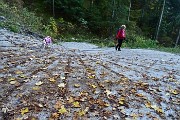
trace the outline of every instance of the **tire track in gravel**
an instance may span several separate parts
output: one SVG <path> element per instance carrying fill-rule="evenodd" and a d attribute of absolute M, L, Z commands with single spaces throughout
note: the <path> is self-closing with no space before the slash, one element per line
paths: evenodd
<path fill-rule="evenodd" d="M 107 95 L 106 96 L 105 90 L 102 86 L 102 84 L 100 84 L 100 80 L 101 82 L 100 78 L 94 78 L 94 80 L 100 91 L 98 94 L 100 94 L 96 97 L 98 98 L 99 95 L 101 99 L 101 97 L 102 97 L 107 99 L 110 104 L 110 107 L 113 108 L 115 107 L 114 104 L 117 104 L 117 101 L 115 101 L 112 99 Z M 81 56 L 74 52 L 75 55 L 79 57 L 78 58 L 81 63 L 84 67 L 86 71 L 85 75 L 87 76 L 89 72 L 88 73 L 88 69 L 90 69 L 90 71 L 97 71 L 93 68 L 96 66 L 93 66 L 92 63 L 96 63 L 96 61 L 89 61 L 89 63 L 91 63 L 91 65 L 86 64 L 84 61 L 88 62 L 86 60 L 87 59 L 84 59 L 82 60 Z M 117 77 L 124 77 L 124 75 L 120 74 L 115 71 L 114 71 L 102 64 L 101 66 L 106 69 L 111 73 L 111 72 L 115 74 L 116 74 Z M 117 114 L 115 113 L 113 114 L 116 115 L 118 114 L 118 116 L 121 118 L 126 117 L 118 110 L 113 109 L 115 110 L 114 111 L 118 112 L 117 113 Z M 83 57 L 84 55 L 86 53 L 83 53 Z M 114 97 L 116 96 L 111 96 Z"/>
<path fill-rule="evenodd" d="M 152 91 L 148 92 L 151 94 L 152 99 L 154 99 L 158 101 L 162 99 L 160 96 L 162 95 L 160 94 L 155 93 L 157 92 L 152 93 Z M 157 82 L 159 81 L 156 81 L 156 78 L 152 77 L 153 76 L 149 76 L 145 75 L 147 76 L 141 76 L 144 77 L 140 79 L 144 80 L 148 79 L 151 80 L 155 85 L 155 80 L 156 82 L 157 85 L 158 83 Z M 105 63 L 105 64 L 109 66 L 109 68 L 112 68 L 112 64 L 107 64 L 106 62 L 110 63 L 112 63 L 103 58 L 107 57 L 102 55 L 103 60 Z M 159 84 L 163 82 L 166 83 L 168 83 L 166 81 L 162 81 L 163 78 L 158 80 L 160 80 L 162 80 L 158 82 L 160 83 Z M 150 87 L 152 90 L 154 87 L 153 83 L 152 86 L 151 84 L 148 88 Z M 134 70 L 137 72 L 142 74 L 143 72 L 138 70 Z M 156 61 L 154 62 L 152 62 L 154 63 L 150 65 L 156 65 L 157 61 Z M 161 119 L 164 119 L 164 114 L 163 116 L 159 116 L 163 118 Z M 144 91 L 148 93 L 147 89 L 146 91 L 145 89 Z M 135 86 L 137 82 L 138 84 L 138 80 L 135 84 L 134 82 Z M 157 68 L 153 69 L 153 70 L 157 70 L 155 69 Z M 131 63 L 126 62 L 129 64 Z M 159 104 L 158 104 L 158 105 L 162 106 Z M 177 110 L 175 109 L 174 109 L 175 111 Z M 135 65 L 138 67 L 136 64 Z M 133 70 L 135 69 L 130 69 Z M 118 65 L 117 63 L 116 65 Z M 120 67 L 122 67 L 121 65 Z M 162 86 L 164 86 L 163 84 Z"/>

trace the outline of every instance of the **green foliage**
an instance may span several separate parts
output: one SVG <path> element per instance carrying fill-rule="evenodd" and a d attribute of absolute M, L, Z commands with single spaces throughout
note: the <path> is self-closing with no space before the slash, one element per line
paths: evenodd
<path fill-rule="evenodd" d="M 180 55 L 180 46 L 179 46 L 175 48 L 165 47 L 159 47 L 158 50 L 166 52 L 175 53 Z"/>
<path fill-rule="evenodd" d="M 48 35 L 54 38 L 56 38 L 58 35 L 58 28 L 57 23 L 54 18 L 51 17 L 48 22 L 48 25 L 44 25 L 43 28 L 44 26 L 45 31 L 44 31 L 46 35 Z"/>
<path fill-rule="evenodd" d="M 125 47 L 136 48 L 157 48 L 158 45 L 157 44 L 158 42 L 154 40 L 149 39 L 142 36 L 140 36 L 136 34 L 130 34 L 124 42 L 126 43 L 122 45 Z"/>
<path fill-rule="evenodd" d="M 38 17 L 36 17 L 34 13 L 30 12 L 25 8 L 21 9 L 19 9 L 15 6 L 11 7 L 9 5 L 5 4 L 1 1 L 0 2 L 0 8 L 1 12 L 0 15 L 5 17 L 8 20 L 6 20 L 0 25 L 4 25 L 2 26 L 5 27 L 9 28 L 14 31 L 17 32 L 21 29 L 19 28 L 28 29 L 35 32 L 39 32 L 43 27 L 42 22 L 42 18 Z"/>

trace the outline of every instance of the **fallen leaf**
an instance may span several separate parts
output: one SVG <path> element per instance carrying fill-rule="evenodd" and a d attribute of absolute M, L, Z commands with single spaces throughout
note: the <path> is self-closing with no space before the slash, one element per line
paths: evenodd
<path fill-rule="evenodd" d="M 145 103 L 145 105 L 148 109 L 149 108 L 151 107 L 151 103 L 148 101 L 149 102 Z"/>
<path fill-rule="evenodd" d="M 61 106 L 61 109 L 59 109 L 58 113 L 63 114 L 67 113 L 67 111 L 65 107 L 63 106 L 65 105 Z"/>
<path fill-rule="evenodd" d="M 89 84 L 91 87 L 95 89 L 96 87 L 97 89 L 97 86 L 93 84 Z"/>
<path fill-rule="evenodd" d="M 26 78 L 26 76 L 22 74 L 23 75 L 18 76 L 21 78 Z"/>
<path fill-rule="evenodd" d="M 123 98 L 122 96 L 119 100 L 119 104 L 122 105 L 124 104 L 125 100 L 124 96 Z"/>
<path fill-rule="evenodd" d="M 12 77 L 7 80 L 9 81 L 15 81 L 13 80 L 17 79 Z"/>
<path fill-rule="evenodd" d="M 6 107 L 4 108 L 2 108 L 2 112 L 5 113 L 6 113 L 10 110 Z"/>
<path fill-rule="evenodd" d="M 43 105 L 42 104 L 38 104 L 39 107 L 42 108 L 43 108 Z"/>
<path fill-rule="evenodd" d="M 95 77 L 95 75 L 89 75 L 88 78 L 90 79 L 94 79 Z"/>
<path fill-rule="evenodd" d="M 59 118 L 59 114 L 57 113 L 52 113 L 51 117 L 52 115 L 52 118 L 58 119 L 56 118 Z"/>
<path fill-rule="evenodd" d="M 155 105 L 151 105 L 151 109 L 152 108 L 158 112 L 162 113 L 163 112 L 162 109 Z"/>
<path fill-rule="evenodd" d="M 79 110 L 81 111 L 78 111 L 78 116 L 83 116 L 87 113 L 83 110 Z"/>
<path fill-rule="evenodd" d="M 58 100 L 54 106 L 54 108 L 58 109 L 61 108 L 62 104 L 63 103 L 59 101 Z"/>
<path fill-rule="evenodd" d="M 14 73 L 19 74 L 23 74 L 23 72 L 18 70 Z"/>
<path fill-rule="evenodd" d="M 63 88 L 65 87 L 65 84 L 64 83 L 60 83 L 59 85 L 58 83 L 58 87 Z"/>
<path fill-rule="evenodd" d="M 39 86 L 43 84 L 44 83 L 40 81 L 36 83 L 34 84 L 38 86 Z"/>
<path fill-rule="evenodd" d="M 31 89 L 35 90 L 39 90 L 41 89 L 37 86 L 36 86 Z"/>
<path fill-rule="evenodd" d="M 28 108 L 25 108 L 21 109 L 21 114 L 24 115 L 24 114 L 29 112 L 29 109 Z"/>
<path fill-rule="evenodd" d="M 78 101 L 74 101 L 76 102 L 73 102 L 73 107 L 78 108 L 80 108 L 80 103 Z"/>
<path fill-rule="evenodd" d="M 74 84 L 74 87 L 79 88 L 81 86 L 78 84 Z"/>
<path fill-rule="evenodd" d="M 143 97 L 143 94 L 136 94 L 137 97 Z"/>
<path fill-rule="evenodd" d="M 100 64 L 100 61 L 97 61 L 96 64 Z"/>
<path fill-rule="evenodd" d="M 65 77 L 63 76 L 59 77 L 63 80 L 65 80 Z"/>
<path fill-rule="evenodd" d="M 105 93 L 106 93 L 107 96 L 111 94 L 112 92 L 111 91 L 106 89 Z"/>
<path fill-rule="evenodd" d="M 3 79 L 0 78 L 0 82 L 3 82 Z"/>
<path fill-rule="evenodd" d="M 55 78 L 50 78 L 49 81 L 52 82 L 56 82 Z"/>
<path fill-rule="evenodd" d="M 105 107 L 109 107 L 111 105 L 107 103 L 104 104 Z"/>
<path fill-rule="evenodd" d="M 172 90 L 169 92 L 175 95 L 179 94 L 178 93 L 178 91 L 176 90 Z"/>
<path fill-rule="evenodd" d="M 10 84 L 14 85 L 15 83 L 16 85 L 16 81 L 10 81 Z"/>
<path fill-rule="evenodd" d="M 70 103 L 74 102 L 73 96 L 72 98 L 71 96 L 68 100 L 68 103 Z"/>
<path fill-rule="evenodd" d="M 124 103 L 124 101 L 120 101 L 119 99 L 119 104 L 123 105 Z"/>

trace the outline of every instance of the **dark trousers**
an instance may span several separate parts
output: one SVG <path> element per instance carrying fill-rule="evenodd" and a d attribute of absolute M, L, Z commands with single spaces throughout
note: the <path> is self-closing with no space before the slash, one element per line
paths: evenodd
<path fill-rule="evenodd" d="M 119 52 L 122 45 L 122 43 L 124 39 L 118 39 L 118 44 L 116 46 L 116 51 L 118 48 Z"/>

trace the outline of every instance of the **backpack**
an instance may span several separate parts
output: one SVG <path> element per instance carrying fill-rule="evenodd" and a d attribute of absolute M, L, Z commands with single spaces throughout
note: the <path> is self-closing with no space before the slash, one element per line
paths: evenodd
<path fill-rule="evenodd" d="M 116 37 L 117 38 L 119 39 L 124 38 L 126 37 L 125 30 L 123 29 L 119 29 L 117 34 Z"/>

